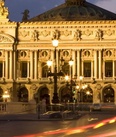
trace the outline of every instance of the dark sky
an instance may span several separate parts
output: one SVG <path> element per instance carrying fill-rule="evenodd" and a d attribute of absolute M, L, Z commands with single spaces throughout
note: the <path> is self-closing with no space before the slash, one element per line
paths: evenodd
<path fill-rule="evenodd" d="M 30 11 L 29 16 L 30 14 L 30 18 L 31 18 L 40 14 L 54 7 L 64 3 L 66 1 L 64 0 L 5 0 L 5 6 L 8 7 L 10 15 L 9 13 L 9 19 L 12 21 L 21 21 L 22 19 L 22 15 L 21 13 L 26 9 L 28 9 Z M 115 4 L 116 6 L 116 0 L 86 0 L 86 1 L 96 5 L 104 8 L 108 10 L 116 13 L 115 10 L 116 12 Z"/>

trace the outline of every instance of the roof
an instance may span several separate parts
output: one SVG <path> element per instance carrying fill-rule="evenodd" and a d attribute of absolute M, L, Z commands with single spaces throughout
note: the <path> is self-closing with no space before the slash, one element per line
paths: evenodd
<path fill-rule="evenodd" d="M 99 7 L 88 2 L 85 1 L 87 0 L 65 0 L 65 3 L 62 4 L 54 8 L 32 18 L 27 21 L 33 21 L 31 22 L 38 21 L 88 21 L 93 20 L 91 21 L 98 20 L 116 20 L 116 14 Z"/>

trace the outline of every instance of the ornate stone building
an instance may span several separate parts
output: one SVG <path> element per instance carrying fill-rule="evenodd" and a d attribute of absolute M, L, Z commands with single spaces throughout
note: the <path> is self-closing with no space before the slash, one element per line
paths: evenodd
<path fill-rule="evenodd" d="M 58 46 L 56 49 L 56 64 L 58 73 L 62 69 L 64 75 L 72 75 L 71 79 L 75 84 L 81 87 L 78 89 L 69 83 L 70 86 L 72 86 L 72 92 L 67 85 L 64 76 L 57 76 L 57 91 L 59 98 L 60 102 L 69 101 L 72 96 L 74 101 L 89 103 L 95 102 L 110 103 L 116 103 L 116 14 L 110 12 L 94 5 L 83 0 L 65 0 L 65 3 L 50 10 L 33 18 L 26 21 L 20 22 L 13 22 L 8 19 L 8 9 L 4 5 L 4 1 L 0 0 L 0 100 L 1 102 L 5 101 L 3 97 L 4 93 L 11 96 L 6 100 L 9 102 L 29 102 L 34 101 L 39 102 L 42 98 L 46 97 L 47 101 L 50 102 L 52 101 L 54 89 L 54 81 L 53 77 L 48 77 L 47 74 L 49 69 L 46 62 L 50 59 L 53 61 L 53 65 L 51 67 L 51 71 L 54 72 L 54 48 L 52 45 L 52 40 L 56 38 L 59 42 Z M 74 60 L 73 61 L 72 72 L 69 65 L 70 59 Z M 83 84 L 87 84 L 87 89 L 82 89 Z M 80 80 L 80 76 L 83 76 L 83 80 Z"/>

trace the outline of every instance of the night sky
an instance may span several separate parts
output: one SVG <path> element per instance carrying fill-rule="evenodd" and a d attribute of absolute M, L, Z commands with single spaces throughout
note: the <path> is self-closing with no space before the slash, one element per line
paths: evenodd
<path fill-rule="evenodd" d="M 30 11 L 29 16 L 30 14 L 30 18 L 34 17 L 50 9 L 54 8 L 54 7 L 64 3 L 66 1 L 64 0 L 5 0 L 5 6 L 8 7 L 10 15 L 9 13 L 9 19 L 12 21 L 20 22 L 22 19 L 22 15 L 23 17 L 22 12 L 26 9 L 28 9 Z M 116 13 L 116 0 L 86 0 L 86 1 L 91 3 L 108 10 L 112 12 Z"/>

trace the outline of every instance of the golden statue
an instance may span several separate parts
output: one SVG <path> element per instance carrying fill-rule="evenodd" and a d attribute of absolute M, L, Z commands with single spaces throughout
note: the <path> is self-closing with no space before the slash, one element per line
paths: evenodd
<path fill-rule="evenodd" d="M 5 3 L 4 0 L 0 0 L 0 18 L 7 18 L 8 16 L 8 8 L 5 7 Z"/>

